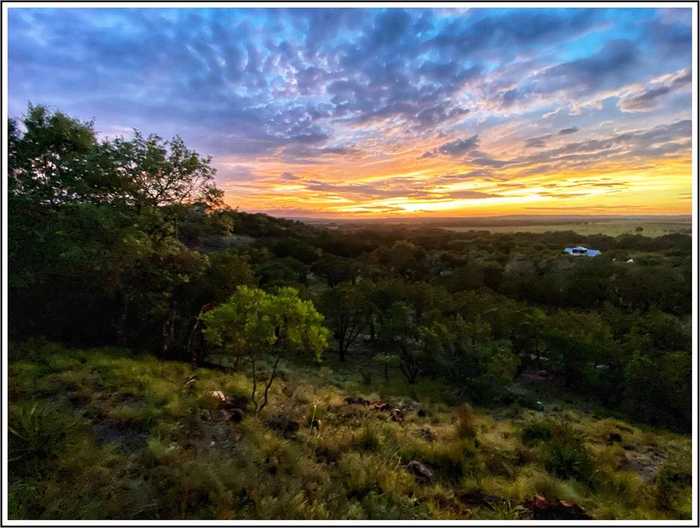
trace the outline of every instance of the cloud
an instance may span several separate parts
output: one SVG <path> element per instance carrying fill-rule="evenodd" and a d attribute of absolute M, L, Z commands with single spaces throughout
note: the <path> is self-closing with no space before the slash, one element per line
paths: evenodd
<path fill-rule="evenodd" d="M 642 89 L 628 94 L 619 99 L 619 108 L 625 112 L 635 112 L 648 111 L 658 107 L 661 99 L 670 93 L 691 88 L 692 77 L 690 68 L 686 68 L 673 74 L 663 76 L 657 79 L 652 80 L 649 85 Z"/>
<path fill-rule="evenodd" d="M 294 181 L 302 179 L 298 176 L 290 172 L 285 172 L 280 175 L 280 179 L 287 181 Z"/>
<path fill-rule="evenodd" d="M 302 184 L 309 193 L 340 196 L 360 202 L 406 198 L 426 200 L 450 200 L 439 186 L 464 181 L 501 181 L 616 162 L 635 170 L 665 157 L 690 155 L 691 9 L 471 9 L 466 11 L 418 8 L 160 9 L 57 9 L 16 7 L 8 12 L 8 71 L 10 116 L 24 112 L 27 101 L 50 105 L 82 119 L 95 119 L 98 130 L 109 132 L 137 128 L 167 137 L 179 133 L 192 148 L 213 156 L 219 180 L 240 187 L 248 181 L 264 195 L 265 187 L 283 181 Z M 425 170 L 421 180 L 378 178 L 383 174 Z M 269 208 L 288 209 L 270 199 Z M 259 179 L 255 172 L 280 176 Z M 336 181 L 344 172 L 350 181 Z M 372 181 L 355 181 L 356 174 Z"/>
<path fill-rule="evenodd" d="M 479 142 L 479 136 L 476 134 L 461 139 L 457 139 L 443 144 L 435 149 L 425 152 L 420 158 L 426 158 L 433 157 L 440 154 L 453 157 L 461 156 L 478 148 Z"/>
<path fill-rule="evenodd" d="M 466 162 L 476 166 L 496 168 L 530 168 L 526 174 L 533 174 L 559 171 L 565 168 L 578 168 L 591 167 L 602 161 L 624 160 L 629 163 L 636 161 L 686 153 L 690 156 L 690 141 L 692 132 L 690 119 L 678 121 L 649 128 L 613 134 L 606 137 L 566 143 L 561 146 L 540 151 L 536 153 L 507 159 L 494 159 L 481 152 Z"/>
<path fill-rule="evenodd" d="M 545 146 L 547 142 L 552 136 L 550 133 L 545 135 L 539 136 L 527 139 L 525 142 L 525 146 L 528 148 L 541 148 Z"/>
<path fill-rule="evenodd" d="M 216 177 L 218 181 L 223 183 L 232 182 L 237 182 L 253 180 L 257 177 L 253 170 L 249 167 L 241 165 L 233 165 L 219 164 L 217 167 L 217 173 Z"/>

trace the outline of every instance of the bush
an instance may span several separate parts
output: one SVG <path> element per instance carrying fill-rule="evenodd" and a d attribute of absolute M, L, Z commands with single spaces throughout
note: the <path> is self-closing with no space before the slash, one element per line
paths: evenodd
<path fill-rule="evenodd" d="M 593 474 L 594 466 L 589 452 L 582 440 L 573 429 L 563 424 L 554 427 L 552 431 L 552 437 L 543 446 L 543 455 L 545 467 L 549 472 L 561 478 L 573 478 L 590 484 Z"/>
<path fill-rule="evenodd" d="M 65 418 L 54 405 L 34 403 L 33 405 L 22 405 L 11 407 L 9 423 L 9 460 L 33 460 L 47 458 L 56 452 L 63 443 L 69 431 L 77 425 L 77 421 Z"/>
<path fill-rule="evenodd" d="M 359 450 L 370 451 L 377 451 L 381 447 L 382 441 L 381 436 L 374 426 L 368 424 L 363 427 L 353 436 L 352 445 Z"/>

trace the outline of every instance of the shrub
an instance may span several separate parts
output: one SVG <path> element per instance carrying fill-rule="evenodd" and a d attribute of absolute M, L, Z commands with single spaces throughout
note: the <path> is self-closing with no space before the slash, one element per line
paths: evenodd
<path fill-rule="evenodd" d="M 352 445 L 359 450 L 372 451 L 376 451 L 381 447 L 382 439 L 376 428 L 370 425 L 366 425 L 360 429 L 353 437 Z"/>
<path fill-rule="evenodd" d="M 24 405 L 14 406 L 10 408 L 9 431 L 10 461 L 24 459 L 46 458 L 56 452 L 62 444 L 68 432 L 77 425 L 77 421 L 65 418 L 54 405 L 46 404 L 40 404 L 36 402 L 32 405 Z"/>
<path fill-rule="evenodd" d="M 553 427 L 552 436 L 543 446 L 544 461 L 545 467 L 549 472 L 561 478 L 573 478 L 590 483 L 594 469 L 591 456 L 582 439 L 568 426 L 560 424 Z"/>
<path fill-rule="evenodd" d="M 471 406 L 466 403 L 456 409 L 456 421 L 455 425 L 457 436 L 461 438 L 476 438 L 475 416 Z"/>

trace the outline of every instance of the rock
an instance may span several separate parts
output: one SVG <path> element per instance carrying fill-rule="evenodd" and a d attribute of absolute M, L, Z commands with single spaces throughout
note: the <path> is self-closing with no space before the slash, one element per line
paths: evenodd
<path fill-rule="evenodd" d="M 470 507 L 488 505 L 495 503 L 500 499 L 496 496 L 487 494 L 480 490 L 475 490 L 473 491 L 458 493 L 457 497 L 463 504 Z"/>
<path fill-rule="evenodd" d="M 534 519 L 539 520 L 588 520 L 592 519 L 581 506 L 572 501 L 560 500 L 550 500 L 540 495 L 536 495 L 530 500 L 523 505 L 531 511 Z"/>
<path fill-rule="evenodd" d="M 433 478 L 433 471 L 426 465 L 416 460 L 412 460 L 406 465 L 406 469 L 415 476 L 417 480 L 421 481 L 425 483 L 432 482 Z"/>
<path fill-rule="evenodd" d="M 370 407 L 374 410 L 376 410 L 382 412 L 390 411 L 393 407 L 389 404 L 380 400 L 378 401 L 370 402 Z"/>
<path fill-rule="evenodd" d="M 427 415 L 426 411 L 422 408 L 417 411 L 417 416 L 420 417 L 426 417 Z"/>
<path fill-rule="evenodd" d="M 396 422 L 401 423 L 404 421 L 404 417 L 402 412 L 399 408 L 395 408 L 391 410 L 391 420 Z"/>
<path fill-rule="evenodd" d="M 299 423 L 286 417 L 282 415 L 278 415 L 270 418 L 266 422 L 269 427 L 274 430 L 282 434 L 283 436 L 288 437 L 293 436 L 299 429 Z"/>
<path fill-rule="evenodd" d="M 607 441 L 608 445 L 610 445 L 614 443 L 617 443 L 622 442 L 622 437 L 619 433 L 614 432 L 610 433 L 609 433 L 607 437 Z"/>
<path fill-rule="evenodd" d="M 349 405 L 369 405 L 370 402 L 361 397 L 355 397 L 349 396 L 344 399 L 345 403 Z"/>
<path fill-rule="evenodd" d="M 214 391 L 210 391 L 208 394 L 212 399 L 218 401 L 222 403 L 226 403 L 226 397 L 222 391 L 218 390 Z"/>

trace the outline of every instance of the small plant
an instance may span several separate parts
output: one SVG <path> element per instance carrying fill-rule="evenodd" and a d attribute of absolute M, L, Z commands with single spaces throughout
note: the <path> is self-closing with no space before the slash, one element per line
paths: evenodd
<path fill-rule="evenodd" d="M 574 478 L 584 482 L 591 482 L 594 467 L 591 456 L 583 441 L 572 428 L 564 424 L 558 424 L 553 427 L 551 439 L 544 444 L 543 448 L 545 468 L 551 473 L 561 478 Z"/>
<path fill-rule="evenodd" d="M 25 458 L 43 458 L 52 454 L 58 447 L 70 429 L 76 425 L 76 421 L 63 421 L 58 418 L 59 414 L 56 408 L 50 405 L 41 405 L 37 402 L 30 407 L 25 405 L 12 408 L 8 429 L 10 436 L 10 453 L 9 460 L 13 461 Z"/>
<path fill-rule="evenodd" d="M 655 478 L 656 490 L 656 501 L 658 506 L 663 509 L 668 510 L 673 509 L 679 492 L 690 489 L 692 482 L 692 475 L 688 468 L 683 466 L 676 461 L 674 460 L 665 463 L 659 471 Z"/>
<path fill-rule="evenodd" d="M 457 408 L 456 413 L 456 420 L 455 427 L 458 437 L 463 438 L 475 438 L 476 436 L 475 416 L 473 410 L 469 404 L 466 403 Z"/>
<path fill-rule="evenodd" d="M 353 445 L 360 450 L 371 451 L 377 451 L 381 445 L 381 437 L 374 427 L 366 425 L 357 433 L 355 435 L 353 439 Z"/>
<path fill-rule="evenodd" d="M 552 433 L 554 426 L 552 422 L 544 420 L 539 420 L 528 423 L 521 431 L 521 439 L 525 445 L 532 445 L 540 441 L 552 439 Z"/>

